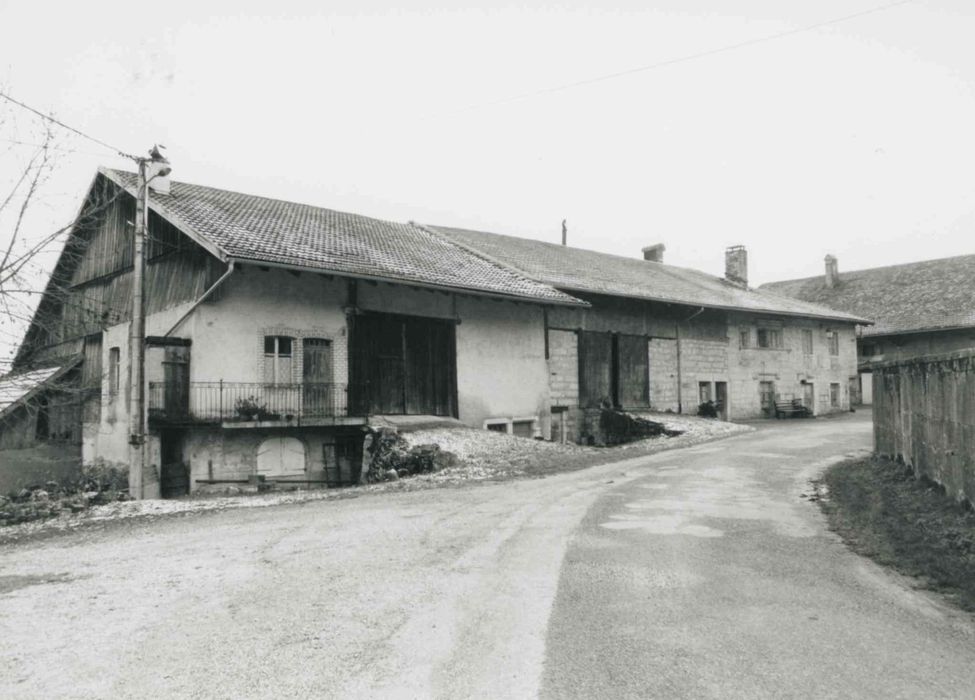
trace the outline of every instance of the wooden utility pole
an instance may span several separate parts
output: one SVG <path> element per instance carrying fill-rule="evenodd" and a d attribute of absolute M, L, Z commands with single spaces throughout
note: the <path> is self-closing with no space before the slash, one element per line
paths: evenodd
<path fill-rule="evenodd" d="M 145 259 L 144 249 L 148 216 L 148 196 L 147 159 L 141 157 L 138 161 L 138 186 L 135 221 L 132 287 L 132 309 L 129 334 L 130 385 L 129 404 L 129 442 L 130 446 L 129 489 L 131 497 L 139 499 L 144 497 L 143 479 L 144 475 L 146 432 L 145 387 L 145 310 L 144 293 Z"/>

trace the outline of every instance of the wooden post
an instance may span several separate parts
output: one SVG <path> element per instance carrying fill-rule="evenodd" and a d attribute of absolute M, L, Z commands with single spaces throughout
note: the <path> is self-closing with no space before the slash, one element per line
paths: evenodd
<path fill-rule="evenodd" d="M 146 427 L 145 400 L 145 311 L 144 294 L 145 259 L 144 248 L 148 216 L 147 203 L 148 195 L 147 160 L 139 159 L 138 188 L 135 220 L 132 289 L 132 310 L 129 333 L 130 388 L 129 403 L 129 441 L 130 447 L 129 488 L 131 497 L 139 499 L 144 498 L 144 486 L 143 482 L 145 457 Z"/>

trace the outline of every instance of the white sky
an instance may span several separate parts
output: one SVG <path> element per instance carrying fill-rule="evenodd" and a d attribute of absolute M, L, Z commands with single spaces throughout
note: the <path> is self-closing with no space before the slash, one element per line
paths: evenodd
<path fill-rule="evenodd" d="M 884 0 L 663 0 L 614 4 L 547 3 L 543 6 L 348 2 L 29 2 L 0 2 L 0 83 L 14 96 L 129 152 L 144 153 L 155 141 L 166 145 L 176 179 L 387 218 L 459 226 L 559 241 L 561 218 L 568 218 L 570 244 L 636 257 L 645 244 L 666 243 L 666 261 L 721 274 L 726 245 L 748 246 L 751 284 L 822 273 L 825 253 L 838 255 L 839 271 L 975 252 L 975 5 L 968 0 L 919 0 L 829 26 L 620 78 L 507 102 L 506 98 L 777 34 L 884 5 Z M 45 195 L 30 221 L 33 236 L 71 218 L 98 164 L 126 167 L 126 163 L 95 144 L 72 137 Z M 7 143 L 25 139 L 30 123 L 0 125 L 0 184 L 5 186 L 27 148 Z"/>

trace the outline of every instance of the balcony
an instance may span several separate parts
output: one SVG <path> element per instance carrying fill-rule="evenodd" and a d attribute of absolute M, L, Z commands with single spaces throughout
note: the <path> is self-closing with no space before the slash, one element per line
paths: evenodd
<path fill-rule="evenodd" d="M 217 382 L 149 382 L 148 415 L 151 423 L 171 425 L 207 423 L 220 424 L 224 427 L 271 427 L 305 425 L 330 425 L 363 422 L 348 415 L 347 385 L 334 383 L 272 384 L 215 381 Z"/>

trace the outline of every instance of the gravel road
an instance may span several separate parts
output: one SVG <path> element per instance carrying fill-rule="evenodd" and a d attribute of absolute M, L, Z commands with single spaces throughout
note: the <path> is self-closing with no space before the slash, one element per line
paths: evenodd
<path fill-rule="evenodd" d="M 694 597 L 668 598 L 666 610 L 648 605 L 646 596 L 670 595 L 665 587 L 641 588 L 642 600 L 613 580 L 621 561 L 607 559 L 606 585 L 583 584 L 580 555 L 598 560 L 591 537 L 594 527 L 617 538 L 618 555 L 668 579 L 693 563 L 701 577 L 709 566 L 728 567 L 734 546 L 725 555 L 699 554 L 702 543 L 733 545 L 740 533 L 720 521 L 728 516 L 740 525 L 771 510 L 803 530 L 786 543 L 813 542 L 830 553 L 821 566 L 826 582 L 848 578 L 866 601 L 882 595 L 885 605 L 863 606 L 867 617 L 901 611 L 897 620 L 919 617 L 956 635 L 971 633 L 970 622 L 953 618 L 921 594 L 848 553 L 826 532 L 815 505 L 799 500 L 793 483 L 832 455 L 869 443 L 869 424 L 858 418 L 833 421 L 780 422 L 722 442 L 539 479 L 168 517 L 154 522 L 133 521 L 0 547 L 0 695 L 5 698 L 268 697 L 484 698 L 587 697 L 592 681 L 602 683 L 608 698 L 678 687 L 649 683 L 648 679 L 682 680 L 665 669 L 680 668 L 694 691 L 693 650 L 708 649 L 715 630 L 697 623 L 685 625 L 685 645 L 622 648 L 609 623 L 629 617 L 648 630 L 661 625 L 672 639 L 682 620 L 701 620 L 702 606 Z M 742 514 L 698 513 L 684 525 L 723 530 L 723 537 L 706 538 L 703 530 L 658 534 L 636 528 L 615 531 L 600 527 L 627 502 L 646 498 L 648 483 L 706 478 L 703 456 L 781 454 L 789 447 L 762 448 L 772 437 L 819 455 L 796 464 L 791 478 L 781 468 L 766 500 L 726 503 L 751 507 Z M 798 624 L 792 617 L 766 617 L 757 601 L 746 618 L 734 613 L 741 599 L 712 586 L 707 619 L 730 625 L 747 622 L 747 639 L 761 640 L 763 628 Z M 954 662 L 974 647 L 948 653 L 940 639 L 915 639 L 927 662 L 943 651 L 946 661 L 929 672 L 957 673 Z M 604 669 L 621 667 L 637 659 L 640 665 L 625 677 L 637 685 L 606 686 Z M 765 553 L 771 570 L 782 557 L 781 578 L 789 578 L 792 562 L 789 547 L 776 546 Z M 809 615 L 822 615 L 828 601 L 812 597 Z M 732 489 L 749 484 L 749 478 L 716 480 Z M 763 673 L 762 665 L 741 664 L 739 674 Z M 680 543 L 689 543 L 688 558 L 679 559 Z M 716 616 L 723 599 L 729 607 L 727 616 Z M 731 570 L 720 568 L 720 581 L 727 581 Z M 709 680 L 719 667 L 702 668 Z M 849 644 L 852 630 L 836 638 Z"/>

